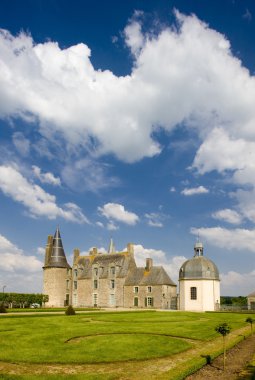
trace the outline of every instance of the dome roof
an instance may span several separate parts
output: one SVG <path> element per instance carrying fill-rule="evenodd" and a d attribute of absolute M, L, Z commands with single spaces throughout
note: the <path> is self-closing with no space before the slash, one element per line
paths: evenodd
<path fill-rule="evenodd" d="M 212 279 L 219 280 L 219 272 L 217 266 L 209 259 L 203 256 L 203 247 L 202 243 L 196 243 L 194 248 L 195 252 L 195 256 L 191 259 L 186 261 L 181 267 L 179 273 L 179 280 L 186 279 Z"/>

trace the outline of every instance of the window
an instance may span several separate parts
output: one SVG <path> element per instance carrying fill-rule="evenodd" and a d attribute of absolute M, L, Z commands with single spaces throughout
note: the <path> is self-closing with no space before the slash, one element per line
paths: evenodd
<path fill-rule="evenodd" d="M 94 289 L 98 289 L 98 280 L 94 280 Z"/>
<path fill-rule="evenodd" d="M 147 287 L 147 292 L 150 293 L 152 292 L 152 287 L 150 286 Z"/>
<path fill-rule="evenodd" d="M 111 289 L 114 289 L 115 287 L 115 280 L 111 280 L 110 285 Z"/>
<path fill-rule="evenodd" d="M 97 276 L 98 274 L 98 268 L 94 268 L 94 275 Z"/>
<path fill-rule="evenodd" d="M 134 289 L 134 293 L 138 293 L 138 288 L 139 290 L 138 286 L 135 286 Z"/>
<path fill-rule="evenodd" d="M 66 288 L 68 291 L 69 287 L 69 280 L 66 280 Z"/>
<path fill-rule="evenodd" d="M 138 304 L 138 297 L 134 297 L 134 306 L 136 306 L 137 308 Z"/>
<path fill-rule="evenodd" d="M 76 306 L 77 306 L 78 302 L 77 301 L 77 294 L 74 294 L 73 297 L 73 305 Z"/>
<path fill-rule="evenodd" d="M 190 296 L 191 300 L 196 300 L 197 298 L 197 288 L 195 287 L 191 287 L 190 290 Z"/>
<path fill-rule="evenodd" d="M 78 289 L 77 288 L 77 281 L 74 281 L 74 290 Z"/>
<path fill-rule="evenodd" d="M 93 294 L 93 303 L 94 307 L 97 307 L 98 303 L 98 295 L 97 294 Z"/>
<path fill-rule="evenodd" d="M 153 297 L 146 297 L 145 300 L 145 307 L 150 306 L 148 307 L 153 307 Z"/>
<path fill-rule="evenodd" d="M 152 297 L 148 297 L 147 300 L 147 306 L 153 306 L 153 298 Z"/>
<path fill-rule="evenodd" d="M 111 306 L 115 306 L 115 295 L 114 294 L 110 294 L 110 304 Z"/>
<path fill-rule="evenodd" d="M 110 269 L 110 273 L 113 277 L 115 274 L 115 267 L 111 267 Z"/>
<path fill-rule="evenodd" d="M 77 278 L 78 272 L 78 270 L 76 269 L 74 269 L 74 277 Z"/>

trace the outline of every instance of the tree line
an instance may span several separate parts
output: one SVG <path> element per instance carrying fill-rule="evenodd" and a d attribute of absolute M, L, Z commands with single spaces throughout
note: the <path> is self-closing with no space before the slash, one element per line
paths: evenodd
<path fill-rule="evenodd" d="M 41 294 L 37 293 L 28 293 L 30 294 L 22 293 L 0 293 L 0 303 L 2 303 L 10 308 L 19 307 L 19 308 L 23 308 L 30 307 L 30 305 L 35 304 L 44 305 L 48 300 L 48 295 Z"/>

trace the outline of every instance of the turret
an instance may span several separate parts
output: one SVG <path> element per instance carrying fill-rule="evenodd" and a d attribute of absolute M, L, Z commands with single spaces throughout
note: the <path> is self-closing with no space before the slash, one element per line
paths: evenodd
<path fill-rule="evenodd" d="M 70 295 L 69 294 L 70 290 L 68 285 L 71 277 L 71 268 L 66 259 L 65 251 L 64 250 L 60 233 L 59 228 L 57 228 L 54 237 L 50 234 L 48 237 L 45 253 L 45 261 L 43 269 L 44 270 L 43 279 L 43 293 L 49 296 L 49 300 L 46 304 L 46 306 L 53 306 L 62 307 L 68 304 L 70 299 Z"/>

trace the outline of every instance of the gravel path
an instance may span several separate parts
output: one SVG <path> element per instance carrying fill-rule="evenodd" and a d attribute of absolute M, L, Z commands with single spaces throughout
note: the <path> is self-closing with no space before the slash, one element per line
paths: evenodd
<path fill-rule="evenodd" d="M 228 351 L 226 357 L 226 368 L 223 372 L 223 355 L 221 355 L 214 360 L 211 364 L 205 366 L 194 374 L 186 378 L 186 380 L 194 380 L 215 379 L 219 380 L 250 379 L 255 379 L 255 375 L 248 375 L 245 368 L 249 363 L 252 359 L 255 352 L 255 334 L 245 339 L 237 345 Z"/>

